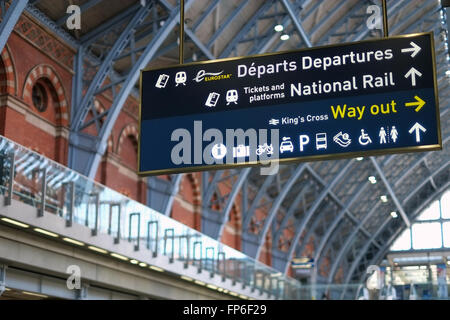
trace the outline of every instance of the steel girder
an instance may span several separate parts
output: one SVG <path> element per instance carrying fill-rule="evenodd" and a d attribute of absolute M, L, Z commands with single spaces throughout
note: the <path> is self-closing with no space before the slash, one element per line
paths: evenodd
<path fill-rule="evenodd" d="M 405 171 L 401 176 L 399 180 L 399 181 L 404 179 L 418 164 L 422 163 L 423 158 L 427 156 L 429 154 L 426 154 L 426 155 L 422 157 L 410 168 Z M 409 31 L 408 32 L 413 28 L 424 21 L 424 19 L 418 19 L 421 21 L 417 21 L 411 27 L 407 29 Z M 448 110 L 448 106 L 447 108 L 442 111 L 444 112 L 441 112 L 441 118 Z M 319 254 L 319 258 L 320 256 L 323 246 L 324 245 L 320 246 Z M 326 240 L 329 236 L 328 236 L 324 238 L 326 239 L 321 239 L 324 244 Z M 444 145 L 448 139 L 448 136 L 444 141 Z M 314 271 L 317 272 L 317 266 L 318 268 L 317 264 Z M 441 97 L 441 105 L 443 101 Z M 437 11 L 433 11 L 434 14 Z M 361 251 L 363 251 L 368 248 L 366 248 Z M 317 260 L 314 261 L 318 262 Z M 434 180 L 429 180 L 432 181 Z M 331 229 L 330 232 L 331 234 Z"/>
<path fill-rule="evenodd" d="M 295 19 L 296 21 L 296 26 L 298 23 L 299 29 L 297 30 L 302 30 L 300 34 L 302 41 L 307 47 L 311 47 L 312 45 L 309 37 L 306 33 L 302 25 L 298 16 L 301 11 L 302 13 L 302 8 L 307 6 L 312 0 L 306 0 L 299 6 L 297 5 L 301 2 L 296 1 L 296 7 L 293 7 L 291 3 L 287 3 L 289 10 L 287 10 L 285 6 L 286 11 L 288 11 L 288 15 L 285 16 L 281 22 L 281 25 L 283 25 L 284 29 L 287 29 L 291 22 Z M 262 37 L 261 41 L 255 43 L 254 47 L 250 50 L 249 54 L 262 54 L 267 52 L 272 44 L 277 40 L 281 46 L 282 42 L 278 34 L 278 33 L 273 34 L 273 30 L 278 21 L 268 28 L 267 33 Z M 279 49 L 275 46 L 275 52 Z M 283 0 L 282 3 L 284 5 Z M 307 16 L 307 14 L 304 15 Z"/>
<path fill-rule="evenodd" d="M 281 0 L 282 3 L 288 13 L 294 24 L 297 31 L 300 35 L 301 38 L 306 45 L 308 47 L 312 47 L 312 44 L 298 17 L 294 11 L 294 8 L 292 7 L 292 3 L 287 0 Z"/>
<path fill-rule="evenodd" d="M 364 217 L 364 221 L 359 222 L 356 228 L 354 233 L 347 239 L 346 243 L 347 245 L 341 247 L 341 249 L 337 256 L 339 258 L 333 258 L 334 263 L 331 269 L 333 270 L 330 274 L 331 279 L 329 282 L 330 284 L 334 276 L 337 268 L 343 255 L 355 239 L 357 234 L 356 231 L 360 229 L 363 225 L 366 219 Z M 424 185 L 426 183 L 436 175 L 440 174 L 448 167 L 449 163 L 448 162 L 442 166 L 438 169 L 433 172 L 430 177 L 426 179 L 409 193 L 410 195 L 406 196 L 401 202 L 400 204 L 403 208 L 405 205 Z M 422 163 L 424 163 L 433 153 L 427 153 L 421 156 L 415 161 L 411 165 L 411 166 L 398 176 L 396 180 L 392 185 L 396 185 L 405 179 L 406 175 L 410 173 Z M 392 155 L 386 160 L 383 165 L 385 167 L 394 160 L 396 156 Z M 359 251 L 362 256 L 369 245 L 369 244 L 368 244 Z M 317 270 L 320 260 L 316 259 L 317 264 L 314 270 L 317 274 Z M 443 141 L 444 146 L 450 140 L 450 136 Z M 328 236 L 326 236 L 322 241 L 328 240 Z M 357 199 L 354 197 L 351 202 L 353 202 Z M 329 241 L 329 246 L 331 246 L 332 241 Z M 373 235 L 368 238 L 373 239 Z M 390 221 L 389 217 L 386 221 Z M 336 231 L 335 234 L 339 234 Z M 318 254 L 322 254 L 319 251 Z M 404 210 L 407 212 L 409 210 Z"/>
<path fill-rule="evenodd" d="M 420 196 L 413 204 L 408 206 L 407 212 L 415 212 L 409 215 L 411 218 L 415 218 L 417 213 L 424 208 L 424 203 L 429 203 L 429 198 L 433 199 L 437 196 L 445 191 L 449 184 L 449 175 L 448 168 L 450 164 L 450 161 L 447 161 L 437 170 L 433 173 L 421 184 L 409 192 L 411 195 L 417 196 L 419 192 L 424 190 L 426 183 L 430 183 L 431 188 L 428 188 L 432 191 L 427 191 L 427 196 L 425 197 Z M 348 283 L 352 277 L 354 270 L 362 257 L 365 255 L 368 249 L 373 243 L 376 238 L 383 230 L 386 225 L 394 219 L 389 216 L 382 224 L 378 230 L 372 234 L 365 246 L 359 250 L 359 253 L 353 261 L 352 265 L 347 273 L 346 283 Z M 446 172 L 439 188 L 434 189 L 430 181 L 436 176 L 441 175 Z M 338 259 L 336 259 L 336 264 L 338 264 L 340 259 L 348 248 L 347 246 L 342 248 Z M 402 200 L 402 206 L 408 205 L 411 198 L 411 196 Z M 347 241 L 348 243 L 352 243 L 356 234 L 352 234 Z M 383 240 L 384 246 L 376 251 L 379 256 L 386 245 Z M 404 226 L 397 223 L 396 227 L 404 231 Z M 331 272 L 329 280 L 330 284 L 335 273 Z M 427 157 L 422 157 L 422 161 L 426 161 L 426 158 L 432 154 L 427 154 Z M 360 226 L 358 226 L 358 230 Z"/>
<path fill-rule="evenodd" d="M 325 198 L 329 196 L 335 197 L 334 195 L 332 196 L 332 190 L 337 183 L 346 175 L 349 169 L 353 165 L 354 159 L 347 161 L 346 165 L 342 168 L 329 184 L 322 183 L 325 188 L 320 194 L 318 198 L 314 202 L 314 203 L 308 210 L 305 214 L 297 228 L 288 252 L 283 271 L 286 274 L 288 270 L 289 266 L 288 262 L 292 259 L 294 253 L 301 236 L 315 211 L 319 208 Z M 320 181 L 322 180 L 318 174 L 308 165 L 308 171 L 313 174 L 314 177 Z M 304 241 L 308 240 L 305 236 Z"/>
<path fill-rule="evenodd" d="M 270 228 L 272 222 L 277 213 L 281 208 L 281 204 L 289 192 L 291 187 L 299 178 L 305 169 L 305 164 L 301 164 L 289 170 L 289 177 L 283 185 L 279 184 L 279 191 L 276 199 L 271 199 L 272 204 L 264 219 L 261 231 L 257 234 L 250 232 L 250 222 L 252 217 L 256 215 L 256 210 L 267 190 L 274 182 L 277 183 L 276 177 L 278 179 L 280 174 L 266 177 L 262 186 L 259 190 L 249 209 L 245 214 L 242 226 L 242 251 L 246 254 L 257 259 L 265 242 L 266 236 Z"/>
<path fill-rule="evenodd" d="M 160 178 L 156 177 L 149 177 L 147 180 L 147 187 L 148 185 L 147 194 L 147 204 L 153 209 L 157 211 L 162 213 L 167 216 L 170 216 L 171 211 L 173 204 L 174 199 L 177 194 L 179 190 L 179 186 L 183 177 L 182 173 L 175 175 L 171 175 L 169 180 L 164 180 Z"/>
<path fill-rule="evenodd" d="M 357 267 L 361 265 L 366 266 L 377 264 L 388 251 L 392 244 L 404 229 L 404 226 L 398 226 L 392 234 L 391 232 L 390 238 L 386 241 L 384 243 L 383 247 L 376 251 L 372 258 L 365 263 L 360 263 L 369 250 L 369 248 L 373 242 L 384 229 L 385 229 L 393 219 L 387 218 L 380 226 L 365 245 L 358 255 L 352 263 L 348 273 L 345 279 L 345 287 L 341 295 L 341 299 L 344 298 L 347 288 L 350 283 L 351 279 L 355 278 L 354 274 Z M 450 185 L 450 181 L 449 181 L 438 189 L 434 194 L 423 201 L 414 211 L 410 216 L 411 220 L 414 220 L 428 205 L 439 197 L 447 190 Z M 366 276 L 365 270 L 361 272 L 360 281 L 361 283 Z"/>
<path fill-rule="evenodd" d="M 315 265 L 313 271 L 313 277 L 316 277 L 317 273 L 318 266 L 320 265 L 320 261 L 322 257 L 322 250 L 327 251 L 328 249 L 323 250 L 327 244 L 327 248 L 332 245 L 332 241 L 329 241 L 330 237 L 333 235 L 334 231 L 344 218 L 347 213 L 348 216 L 348 211 L 352 206 L 355 202 L 365 192 L 367 187 L 371 184 L 367 180 L 360 184 L 357 192 L 353 195 L 343 208 L 336 216 L 332 223 L 328 228 L 326 233 L 321 239 L 319 246 L 315 249 L 315 253 L 314 257 Z M 383 164 L 384 167 L 391 162 L 395 158 L 392 154 Z M 350 222 L 355 223 L 354 219 Z"/>
<path fill-rule="evenodd" d="M 21 15 L 28 3 L 28 0 L 16 0 L 12 1 L 7 10 L 6 9 L 6 1 L 2 0 L 2 20 L 0 24 L 0 53 L 2 52 L 8 40 L 10 35 L 14 28 Z"/>
<path fill-rule="evenodd" d="M 374 157 L 370 157 L 370 159 L 372 163 L 382 180 L 384 184 L 395 204 L 407 227 L 410 227 L 411 224 L 405 212 L 403 207 L 400 203 L 388 180 L 387 180 L 383 171 L 378 164 L 375 158 Z"/>
<path fill-rule="evenodd" d="M 289 192 L 291 188 L 297 180 L 302 174 L 305 169 L 306 165 L 301 163 L 295 170 L 287 182 L 283 186 L 281 190 L 276 199 L 275 199 L 271 208 L 264 220 L 263 226 L 258 236 L 258 245 L 254 258 L 258 259 L 260 255 L 263 246 L 270 226 L 278 211 L 283 201 Z"/>
<path fill-rule="evenodd" d="M 288 222 L 293 216 L 295 212 L 298 208 L 300 204 L 300 202 L 304 201 L 304 198 L 307 192 L 314 187 L 313 183 L 312 182 L 308 182 L 296 196 L 294 200 L 289 207 L 279 226 L 278 230 L 276 230 L 273 237 L 273 248 L 274 250 L 279 240 L 282 235 L 283 230 L 286 228 Z"/>
<path fill-rule="evenodd" d="M 202 232 L 215 239 L 221 240 L 224 228 L 228 220 L 233 205 L 240 190 L 251 170 L 251 168 L 246 168 L 238 171 L 224 170 L 216 171 L 211 181 L 209 181 L 209 175 L 206 171 L 202 175 L 202 193 L 203 197 L 202 202 Z M 227 194 L 222 195 L 218 184 L 228 182 L 229 188 L 230 189 Z M 219 206 L 219 210 L 214 208 L 215 205 Z M 213 201 L 214 194 L 217 198 Z"/>
<path fill-rule="evenodd" d="M 439 169 L 432 173 L 430 177 L 424 180 L 424 182 L 409 192 L 410 195 L 416 195 L 418 191 L 422 188 L 426 182 L 434 176 L 439 174 L 443 171 L 448 167 L 449 163 L 447 162 Z M 401 205 L 404 207 L 408 202 L 411 197 L 407 196 L 402 200 Z M 424 156 L 420 157 L 420 163 L 423 163 L 431 154 L 429 153 Z M 353 234 L 349 237 L 348 242 L 351 243 L 355 238 L 356 236 L 357 235 Z M 339 256 L 342 257 L 344 252 L 349 247 L 342 247 Z M 338 265 L 340 261 L 340 259 L 335 259 L 335 264 Z M 361 222 L 356 229 L 360 230 L 358 229 L 365 223 Z M 411 166 L 415 167 L 419 164 L 416 162 Z M 399 181 L 404 178 L 401 177 L 396 180 Z M 330 275 L 334 277 L 334 273 Z M 388 221 L 391 219 L 389 216 Z"/>
<path fill-rule="evenodd" d="M 89 80 L 84 93 L 79 73 L 75 94 L 77 96 L 72 119 L 69 154 L 69 165 L 78 171 L 92 178 L 94 177 L 99 163 L 106 147 L 106 142 L 124 103 L 132 91 L 139 76 L 140 70 L 144 68 L 156 53 L 158 49 L 179 21 L 179 6 L 169 11 L 168 17 L 162 27 L 157 30 L 152 30 L 153 37 L 149 42 L 139 48 L 135 48 L 136 40 L 150 35 L 146 29 L 152 10 L 156 10 L 156 5 L 153 1 L 144 6 L 136 5 L 112 20 L 112 28 L 108 28 L 108 23 L 103 24 L 100 28 L 83 37 L 79 53 L 80 57 L 76 60 L 84 63 L 77 66 L 77 73 L 83 72 L 83 79 L 90 76 L 85 67 L 86 59 L 82 59 L 87 53 L 94 57 L 97 52 L 98 64 L 93 66 L 94 76 Z M 112 107 L 98 115 L 93 104 L 95 96 L 109 90 L 112 92 L 113 100 Z M 133 67 L 124 74 L 117 77 L 113 76 L 115 62 L 127 56 L 131 57 Z M 97 136 L 88 134 L 82 131 L 93 124 L 97 129 Z M 85 121 L 90 110 L 93 115 L 93 119 L 87 122 Z M 185 5 L 186 10 L 193 4 L 194 0 L 189 0 Z M 111 84 L 104 83 L 109 76 Z M 152 25 L 158 28 L 158 23 Z M 98 49 L 103 46 L 103 50 Z"/>
<path fill-rule="evenodd" d="M 90 0 L 80 5 L 80 12 L 82 13 L 95 6 L 102 2 L 104 0 Z M 70 16 L 70 14 L 66 14 L 66 15 L 57 20 L 56 23 L 59 27 L 60 26 L 66 23 L 67 20 Z"/>

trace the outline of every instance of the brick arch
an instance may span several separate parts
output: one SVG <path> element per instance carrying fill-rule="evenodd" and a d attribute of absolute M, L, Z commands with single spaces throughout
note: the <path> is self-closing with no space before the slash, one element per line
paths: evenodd
<path fill-rule="evenodd" d="M 64 88 L 60 79 L 57 74 L 51 66 L 46 64 L 42 64 L 34 67 L 28 74 L 24 83 L 22 98 L 27 98 L 31 99 L 33 86 L 36 81 L 42 78 L 49 80 L 52 85 L 58 100 L 58 109 L 56 115 L 56 119 L 61 125 L 68 126 L 69 124 L 69 117 L 68 108 L 69 106 L 66 97 Z"/>
<path fill-rule="evenodd" d="M 193 205 L 196 206 L 200 206 L 201 204 L 201 192 L 199 179 L 194 175 L 195 174 L 190 173 L 186 175 L 186 177 L 190 184 L 193 191 Z"/>
<path fill-rule="evenodd" d="M 117 148 L 116 153 L 119 154 L 120 154 L 122 147 L 123 142 L 125 138 L 129 136 L 133 136 L 136 140 L 137 143 L 139 135 L 137 126 L 134 124 L 129 124 L 123 128 L 119 136 L 119 139 L 117 143 Z"/>
<path fill-rule="evenodd" d="M 17 80 L 15 66 L 14 61 L 9 49 L 8 45 L 6 45 L 0 55 L 1 62 L 3 62 L 4 68 L 2 71 L 0 68 L 0 94 L 6 93 L 17 95 Z"/>

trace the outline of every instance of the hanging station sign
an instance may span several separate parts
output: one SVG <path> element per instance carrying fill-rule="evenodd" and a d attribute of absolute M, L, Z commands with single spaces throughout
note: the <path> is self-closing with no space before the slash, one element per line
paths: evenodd
<path fill-rule="evenodd" d="M 382 154 L 442 149 L 440 127 L 433 33 L 422 33 L 279 53 L 193 63 L 161 69 L 146 70 L 141 73 L 141 94 L 138 172 L 142 175 L 152 175 L 256 165 L 270 161 L 289 162 L 334 159 Z"/>

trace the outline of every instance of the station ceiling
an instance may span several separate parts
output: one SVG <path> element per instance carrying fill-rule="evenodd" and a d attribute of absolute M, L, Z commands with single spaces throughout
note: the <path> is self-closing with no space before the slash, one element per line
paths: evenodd
<path fill-rule="evenodd" d="M 318 162 L 283 166 L 274 179 L 259 175 L 259 169 L 251 169 L 241 188 L 249 203 L 257 198 L 258 193 L 263 193 L 255 206 L 274 212 L 273 227 L 276 232 L 282 226 L 299 237 L 297 242 L 279 236 L 273 248 L 282 254 L 291 251 L 293 257 L 309 256 L 314 258 L 318 281 L 331 283 L 360 281 L 368 265 L 377 263 L 384 257 L 392 242 L 406 226 L 406 220 L 413 221 L 426 204 L 448 189 L 450 178 L 450 128 L 447 26 L 441 13 L 440 0 L 388 0 L 388 9 L 390 36 L 431 30 L 435 33 L 443 148 L 442 152 L 412 153 L 368 158 Z M 380 37 L 382 31 L 367 29 L 367 6 L 380 4 L 379 0 L 301 0 L 289 1 L 306 34 L 302 36 L 281 0 L 186 0 L 185 26 L 187 30 L 184 62 L 305 48 L 308 42 L 315 46 L 348 42 Z M 77 43 L 89 43 L 87 49 L 98 61 L 103 58 L 141 5 L 139 0 L 84 0 L 76 1 L 33 0 L 29 1 L 64 30 Z M 171 9 L 178 7 L 175 0 L 154 1 L 152 11 L 135 34 L 135 48 L 144 47 L 152 41 L 157 32 L 171 17 Z M 162 67 L 177 64 L 179 28 L 176 24 L 147 65 L 149 67 Z M 113 68 L 119 77 L 131 68 L 142 52 L 126 50 L 114 62 Z M 83 13 L 82 30 L 70 30 L 64 25 L 68 4 L 79 4 Z M 204 174 L 206 181 L 221 181 L 233 185 L 244 170 L 229 170 Z M 251 218 L 246 232 L 259 234 L 267 216 Z M 282 24 L 290 38 L 286 41 L 280 40 L 280 33 L 273 31 L 276 24 Z M 98 30 L 109 25 L 111 31 L 95 39 Z M 204 210 L 213 210 L 213 201 L 204 204 Z M 373 184 L 367 179 L 373 175 L 378 183 Z M 283 194 L 279 207 L 272 207 Z M 291 177 L 297 174 L 295 183 L 289 184 Z M 109 24 L 119 16 L 123 16 L 117 23 Z M 395 220 L 391 215 L 392 211 L 399 213 Z M 218 195 L 219 199 L 226 199 L 229 195 Z M 380 200 L 383 195 L 387 196 L 387 203 Z"/>

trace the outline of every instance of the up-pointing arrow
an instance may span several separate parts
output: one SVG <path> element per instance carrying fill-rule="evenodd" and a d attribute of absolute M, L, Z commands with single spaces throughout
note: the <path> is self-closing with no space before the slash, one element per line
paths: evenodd
<path fill-rule="evenodd" d="M 421 51 L 421 47 L 419 46 L 415 43 L 411 41 L 410 43 L 412 47 L 410 48 L 406 48 L 401 50 L 402 53 L 407 53 L 412 52 L 411 57 L 413 58 Z"/>
<path fill-rule="evenodd" d="M 422 73 L 418 71 L 418 70 L 413 67 L 406 73 L 405 78 L 407 78 L 411 77 L 412 86 L 416 86 L 416 76 L 421 77 L 422 77 Z"/>
<path fill-rule="evenodd" d="M 416 142 L 419 143 L 420 143 L 421 139 L 420 135 L 420 131 L 426 132 L 427 130 L 421 125 L 417 122 L 416 122 L 413 127 L 409 130 L 410 135 L 411 134 L 415 131 L 416 137 Z"/>

